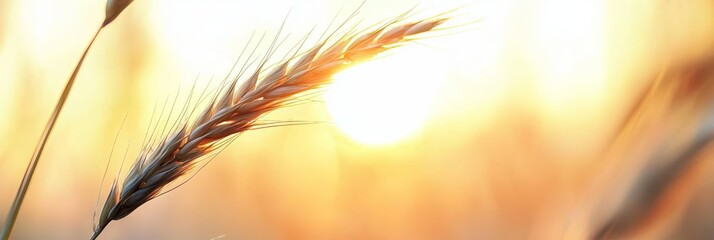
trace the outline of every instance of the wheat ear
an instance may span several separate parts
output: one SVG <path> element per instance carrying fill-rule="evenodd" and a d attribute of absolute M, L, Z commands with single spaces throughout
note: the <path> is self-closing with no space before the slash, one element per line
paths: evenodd
<path fill-rule="evenodd" d="M 360 34 L 347 33 L 330 45 L 323 41 L 301 55 L 284 60 L 275 66 L 264 71 L 260 67 L 238 87 L 238 77 L 230 81 L 219 96 L 195 119 L 190 123 L 185 123 L 160 141 L 157 146 L 141 152 L 120 187 L 115 179 L 100 214 L 91 239 L 95 239 L 111 221 L 124 218 L 143 204 L 160 195 L 163 188 L 196 166 L 197 160 L 217 149 L 230 137 L 247 130 L 262 126 L 255 121 L 261 116 L 288 103 L 294 95 L 317 89 L 330 82 L 334 74 L 357 63 L 369 60 L 379 54 L 409 40 L 411 36 L 430 31 L 448 19 L 444 17 L 434 17 L 410 23 L 401 23 L 402 17 L 393 21 L 375 30 Z M 266 64 L 264 60 L 260 66 Z"/>

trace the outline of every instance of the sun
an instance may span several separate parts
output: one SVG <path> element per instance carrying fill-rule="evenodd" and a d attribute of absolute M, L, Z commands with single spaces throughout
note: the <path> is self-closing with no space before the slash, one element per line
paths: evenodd
<path fill-rule="evenodd" d="M 446 63 L 444 55 L 435 50 L 419 46 L 410 46 L 397 49 L 388 56 L 381 56 L 374 60 L 360 64 L 337 74 L 334 81 L 325 94 L 325 98 L 328 110 L 339 129 L 354 140 L 367 145 L 381 145 L 393 143 L 411 136 L 419 131 L 425 122 L 430 108 L 440 86 L 446 77 Z"/>

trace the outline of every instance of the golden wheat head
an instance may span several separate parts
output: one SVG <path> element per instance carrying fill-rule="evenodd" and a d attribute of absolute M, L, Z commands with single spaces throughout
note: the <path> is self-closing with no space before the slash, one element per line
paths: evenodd
<path fill-rule="evenodd" d="M 359 62 L 367 61 L 379 54 L 410 40 L 412 36 L 433 30 L 448 18 L 438 16 L 414 22 L 403 23 L 401 17 L 374 30 L 360 34 L 348 33 L 329 44 L 324 40 L 301 55 L 286 59 L 269 69 L 262 69 L 265 61 L 238 86 L 238 77 L 230 81 L 215 100 L 192 121 L 185 123 L 166 136 L 154 147 L 142 151 L 129 171 L 123 183 L 119 185 L 115 179 L 95 226 L 93 239 L 97 237 L 111 221 L 124 218 L 145 203 L 160 195 L 163 188 L 188 172 L 199 163 L 198 159 L 205 156 L 220 147 L 230 137 L 261 125 L 255 121 L 261 116 L 286 104 L 295 95 L 320 88 L 331 81 L 334 74 Z"/>

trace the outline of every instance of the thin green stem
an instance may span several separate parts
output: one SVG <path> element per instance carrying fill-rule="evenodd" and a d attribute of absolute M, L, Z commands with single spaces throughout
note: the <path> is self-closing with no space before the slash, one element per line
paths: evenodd
<path fill-rule="evenodd" d="M 87 54 L 103 27 L 100 27 L 96 32 L 85 49 L 71 76 L 67 82 L 63 91 L 47 123 L 30 161 L 27 167 L 20 186 L 10 209 L 7 215 L 6 221 L 3 227 L 2 234 L 0 237 L 1 240 L 8 240 L 11 234 L 23 201 L 27 192 L 30 183 L 44 148 L 51 132 L 67 99 L 84 60 Z"/>

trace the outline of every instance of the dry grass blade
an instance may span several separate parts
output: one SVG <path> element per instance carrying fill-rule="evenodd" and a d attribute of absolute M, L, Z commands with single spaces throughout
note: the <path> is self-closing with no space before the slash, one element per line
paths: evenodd
<path fill-rule="evenodd" d="M 430 31 L 448 19 L 440 16 L 409 23 L 398 23 L 405 17 L 401 16 L 377 29 L 359 34 L 348 33 L 329 44 L 326 39 L 302 54 L 286 59 L 269 69 L 264 69 L 267 57 L 259 64 L 259 68 L 238 85 L 238 78 L 229 81 L 220 95 L 200 114 L 192 122 L 183 124 L 166 136 L 155 147 L 147 149 L 139 155 L 122 184 L 115 183 L 112 187 L 99 217 L 92 239 L 96 238 L 111 221 L 124 218 L 145 203 L 160 195 L 163 188 L 188 172 L 197 165 L 199 159 L 213 152 L 236 134 L 262 126 L 257 120 L 261 116 L 290 102 L 296 94 L 318 89 L 331 81 L 333 75 L 342 70 L 363 61 L 367 61 L 379 54 L 409 40 L 411 36 Z"/>

